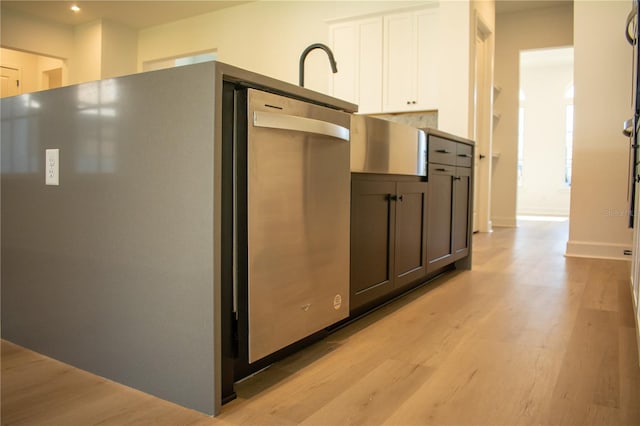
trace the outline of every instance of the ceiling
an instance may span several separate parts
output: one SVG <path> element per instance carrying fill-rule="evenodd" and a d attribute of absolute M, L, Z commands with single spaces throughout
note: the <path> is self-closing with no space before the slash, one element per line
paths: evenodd
<path fill-rule="evenodd" d="M 135 29 L 139 29 L 162 24 L 250 2 L 250 1 L 235 0 L 225 1 L 218 0 L 178 1 L 140 0 L 132 1 L 99 1 L 89 0 L 67 1 L 33 1 L 29 0 L 15 1 L 1 0 L 0 5 L 2 11 L 9 9 L 40 18 L 45 20 L 67 25 L 79 25 L 102 18 L 122 24 Z M 72 12 L 70 8 L 75 3 L 81 8 L 79 12 Z"/>

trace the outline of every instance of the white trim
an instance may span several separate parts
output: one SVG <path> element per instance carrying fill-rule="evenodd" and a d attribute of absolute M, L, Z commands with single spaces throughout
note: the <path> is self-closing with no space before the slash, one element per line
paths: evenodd
<path fill-rule="evenodd" d="M 619 244 L 583 241 L 567 241 L 565 256 L 568 257 L 589 258 L 631 261 L 631 257 L 623 254 L 624 250 L 630 250 L 631 246 L 627 244 Z"/>
<path fill-rule="evenodd" d="M 496 227 L 511 227 L 513 228 L 517 227 L 517 222 L 516 217 L 494 217 L 496 216 L 492 217 L 492 225 Z"/>
<path fill-rule="evenodd" d="M 550 207 L 548 208 L 526 207 L 522 207 L 518 206 L 517 215 L 520 216 L 564 216 L 569 217 L 570 212 L 570 208 L 554 208 Z"/>

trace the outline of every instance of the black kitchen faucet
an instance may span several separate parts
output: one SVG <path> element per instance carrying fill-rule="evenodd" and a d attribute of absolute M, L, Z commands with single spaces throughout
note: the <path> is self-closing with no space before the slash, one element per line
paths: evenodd
<path fill-rule="evenodd" d="M 337 65 L 333 53 L 329 47 L 320 43 L 316 43 L 309 46 L 302 52 L 299 63 L 299 85 L 304 88 L 304 66 L 306 58 L 310 51 L 316 49 L 321 49 L 325 51 L 328 55 L 332 70 L 333 73 L 337 73 Z"/>

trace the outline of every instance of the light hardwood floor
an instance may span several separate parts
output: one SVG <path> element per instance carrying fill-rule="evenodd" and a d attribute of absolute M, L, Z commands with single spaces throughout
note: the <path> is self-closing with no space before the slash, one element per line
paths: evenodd
<path fill-rule="evenodd" d="M 2 425 L 118 425 L 137 424 L 170 425 L 248 424 L 253 425 L 382 425 L 640 425 L 640 374 L 629 286 L 629 266 L 628 262 L 564 258 L 563 254 L 567 236 L 567 223 L 525 222 L 517 229 L 497 229 L 491 234 L 475 235 L 473 271 L 455 272 L 334 333 L 330 337 L 278 363 L 236 386 L 240 398 L 224 406 L 221 415 L 214 419 L 92 375 L 2 341 Z"/>

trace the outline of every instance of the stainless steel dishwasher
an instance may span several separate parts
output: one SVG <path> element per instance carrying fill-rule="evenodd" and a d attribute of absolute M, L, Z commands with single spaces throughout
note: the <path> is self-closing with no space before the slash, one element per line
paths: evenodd
<path fill-rule="evenodd" d="M 247 89 L 247 253 L 248 361 L 252 363 L 347 317 L 349 313 L 349 237 L 350 215 L 350 115 L 336 110 L 253 89 Z"/>

